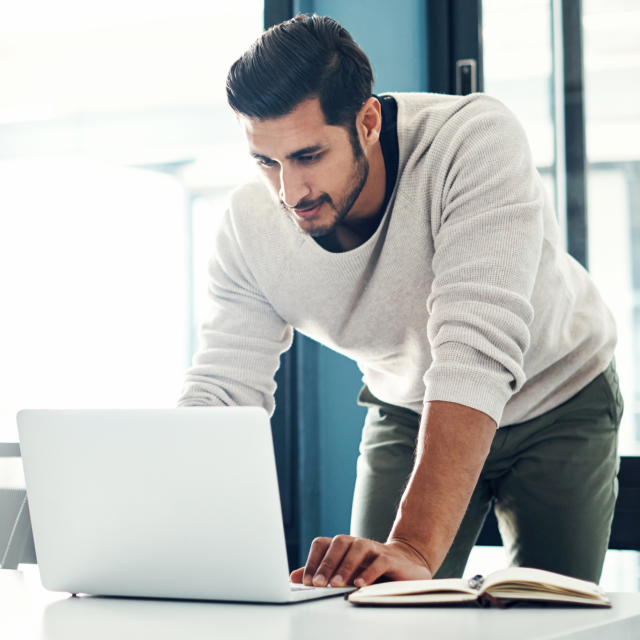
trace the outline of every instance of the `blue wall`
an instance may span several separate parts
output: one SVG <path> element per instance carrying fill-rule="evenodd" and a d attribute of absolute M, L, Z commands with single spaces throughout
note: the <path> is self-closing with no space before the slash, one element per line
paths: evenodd
<path fill-rule="evenodd" d="M 319 440 L 320 452 L 319 478 L 320 488 L 320 518 L 321 536 L 332 536 L 349 532 L 351 510 L 356 473 L 356 464 L 362 429 L 367 409 L 356 404 L 356 398 L 362 386 L 362 374 L 354 362 L 324 347 L 320 347 L 318 355 L 318 399 L 320 436 Z"/>
<path fill-rule="evenodd" d="M 410 92 L 427 90 L 427 73 L 426 4 L 425 0 L 294 0 L 294 13 L 315 13 L 332 17 L 345 27 L 371 60 L 376 81 L 374 90 L 379 93 L 389 91 Z"/>
<path fill-rule="evenodd" d="M 362 384 L 361 375 L 356 363 L 299 335 L 300 365 L 304 363 L 305 373 L 298 383 L 307 385 L 315 378 L 314 398 L 305 388 L 301 418 L 310 430 L 317 428 L 318 434 L 307 433 L 301 463 L 306 466 L 301 475 L 302 518 L 301 537 L 301 562 L 305 560 L 310 540 L 317 535 L 330 536 L 349 532 L 351 509 L 359 444 L 366 410 L 355 403 Z M 375 91 L 426 91 L 427 80 L 426 2 L 421 0 L 295 0 L 294 13 L 315 13 L 332 17 L 343 25 L 370 58 L 376 78 Z"/>

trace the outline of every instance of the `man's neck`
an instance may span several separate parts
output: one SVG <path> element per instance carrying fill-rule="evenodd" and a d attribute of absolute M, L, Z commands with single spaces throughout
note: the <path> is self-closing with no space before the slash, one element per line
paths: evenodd
<path fill-rule="evenodd" d="M 328 251 L 336 253 L 352 250 L 365 243 L 376 231 L 384 215 L 384 210 L 386 179 L 384 159 L 380 142 L 377 142 L 373 148 L 369 160 L 369 173 L 364 187 L 349 213 L 342 222 L 330 233 L 316 239 L 319 245 Z"/>

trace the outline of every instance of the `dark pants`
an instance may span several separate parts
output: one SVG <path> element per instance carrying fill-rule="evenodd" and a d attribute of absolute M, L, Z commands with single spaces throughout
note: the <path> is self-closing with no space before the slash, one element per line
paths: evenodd
<path fill-rule="evenodd" d="M 498 429 L 464 517 L 450 549 L 435 578 L 461 577 L 468 559 L 493 500 L 503 540 L 512 565 L 543 569 L 595 582 L 599 581 L 609 538 L 617 492 L 617 434 L 624 407 L 613 361 L 606 371 L 564 404 L 530 421 Z M 384 542 L 388 537 L 404 487 L 412 470 L 420 417 L 417 413 L 380 402 L 364 387 L 358 401 L 369 408 L 361 442 L 350 534 Z"/>

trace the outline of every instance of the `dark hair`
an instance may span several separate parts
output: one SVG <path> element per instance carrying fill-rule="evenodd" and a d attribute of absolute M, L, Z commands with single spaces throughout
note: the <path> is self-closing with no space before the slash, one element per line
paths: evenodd
<path fill-rule="evenodd" d="M 301 15 L 277 25 L 264 32 L 253 44 L 231 67 L 228 73 L 226 88 L 228 101 L 234 112 L 250 119 L 261 120 L 276 118 L 289 114 L 303 101 L 317 96 L 327 124 L 346 127 L 357 140 L 355 125 L 356 116 L 364 103 L 372 95 L 373 73 L 369 60 L 347 31 L 334 19 L 313 15 Z"/>

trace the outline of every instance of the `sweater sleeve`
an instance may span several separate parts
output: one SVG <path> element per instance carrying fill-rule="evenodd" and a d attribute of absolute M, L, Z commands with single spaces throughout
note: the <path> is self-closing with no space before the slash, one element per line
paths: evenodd
<path fill-rule="evenodd" d="M 274 409 L 275 373 L 279 366 L 279 355 L 291 346 L 293 332 L 291 327 L 278 315 L 261 290 L 242 253 L 229 212 L 228 211 L 217 235 L 214 251 L 209 263 L 209 289 L 210 311 L 199 330 L 200 346 L 193 359 L 193 366 L 188 370 L 178 406 L 217 406 L 224 405 L 261 406 L 272 415 Z"/>
<path fill-rule="evenodd" d="M 473 113 L 447 123 L 454 131 L 442 153 L 442 174 L 437 181 L 442 187 L 431 213 L 435 252 L 433 261 L 434 279 L 427 305 L 430 316 L 427 328 L 433 362 L 425 376 L 425 402 L 437 400 L 459 403 L 484 412 L 499 424 L 506 401 L 525 383 L 523 361 L 530 342 L 529 325 L 533 319 L 532 294 L 543 241 L 543 195 L 524 131 L 511 113 L 497 101 L 486 99 L 465 106 Z"/>

